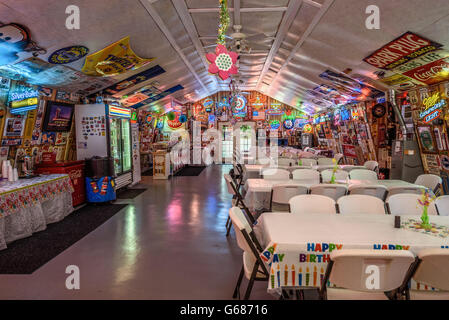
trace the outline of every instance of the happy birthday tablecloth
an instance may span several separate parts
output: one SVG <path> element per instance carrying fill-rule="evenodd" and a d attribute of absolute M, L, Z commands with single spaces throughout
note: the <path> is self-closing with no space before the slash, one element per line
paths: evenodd
<path fill-rule="evenodd" d="M 330 259 L 331 252 L 343 249 L 407 250 L 409 250 L 415 254 L 424 249 L 433 248 L 444 248 L 449 249 L 449 239 L 434 236 L 403 229 L 394 229 L 394 217 L 387 215 L 342 215 L 328 214 L 314 215 L 283 213 L 264 213 L 258 220 L 254 228 L 257 237 L 265 249 L 261 255 L 262 260 L 266 263 L 269 274 L 268 292 L 274 294 L 280 294 L 283 288 L 297 287 L 306 288 L 320 288 Z M 449 227 L 449 217 L 431 216 L 431 222 Z M 427 290 L 436 290 L 433 288 L 412 282 L 412 289 Z"/>

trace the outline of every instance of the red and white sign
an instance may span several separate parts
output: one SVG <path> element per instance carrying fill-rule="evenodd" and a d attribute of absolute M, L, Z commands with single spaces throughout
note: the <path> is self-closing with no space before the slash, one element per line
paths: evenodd
<path fill-rule="evenodd" d="M 442 59 L 404 73 L 404 75 L 419 81 L 428 85 L 430 85 L 441 82 L 449 78 L 449 64 L 446 59 Z"/>
<path fill-rule="evenodd" d="M 363 60 L 373 66 L 380 69 L 391 70 L 413 59 L 417 58 L 442 47 L 442 45 L 421 37 L 411 32 L 406 32 L 406 33 L 381 48 L 374 53 Z"/>
<path fill-rule="evenodd" d="M 55 163 L 56 161 L 56 153 L 50 152 L 43 152 L 42 155 L 42 163 L 44 164 L 48 164 Z"/>
<path fill-rule="evenodd" d="M 353 145 L 348 145 L 344 144 L 342 145 L 343 151 L 344 156 L 352 158 L 356 158 L 357 160 L 357 155 L 355 146 Z"/>

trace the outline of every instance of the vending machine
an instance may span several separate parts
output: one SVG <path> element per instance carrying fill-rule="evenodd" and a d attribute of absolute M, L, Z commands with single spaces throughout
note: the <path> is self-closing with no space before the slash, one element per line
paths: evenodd
<path fill-rule="evenodd" d="M 113 164 L 113 169 L 111 175 L 115 180 L 116 188 L 119 189 L 131 184 L 133 180 L 132 165 L 132 152 L 131 129 L 130 119 L 131 117 L 131 109 L 104 104 L 91 104 L 89 105 L 76 105 L 75 111 L 77 151 L 77 156 L 78 160 L 84 160 L 96 157 L 105 157 L 112 158 Z"/>

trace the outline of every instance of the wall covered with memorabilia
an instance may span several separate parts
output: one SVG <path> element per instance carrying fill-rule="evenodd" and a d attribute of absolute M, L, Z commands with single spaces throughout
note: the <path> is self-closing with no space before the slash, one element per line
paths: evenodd
<path fill-rule="evenodd" d="M 368 122 L 368 117 L 365 111 L 366 107 L 369 103 L 362 102 L 355 104 L 351 104 L 338 108 L 333 111 L 323 114 L 314 115 L 312 119 L 312 128 L 308 130 L 312 130 L 318 143 L 318 148 L 326 150 L 331 150 L 334 154 L 339 153 L 345 155 L 345 162 L 349 164 L 363 164 L 366 160 L 377 160 L 375 148 L 372 142 L 371 129 Z"/>
<path fill-rule="evenodd" d="M 289 141 L 296 144 L 297 138 L 294 133 L 304 125 L 309 117 L 304 113 L 263 94 L 256 91 L 242 92 L 233 93 L 230 91 L 223 91 L 189 105 L 194 120 L 201 122 L 203 129 L 212 128 L 218 128 L 219 122 L 228 122 L 233 125 L 239 122 L 255 122 L 257 129 L 264 129 L 268 131 L 277 131 L 278 137 Z"/>
<path fill-rule="evenodd" d="M 449 115 L 448 103 L 449 93 L 449 83 L 445 82 L 440 84 L 408 92 L 408 97 L 411 107 L 411 116 L 413 120 L 415 132 L 418 138 L 424 170 L 429 173 L 440 175 L 447 180 L 449 172 L 449 139 L 448 135 Z"/>
<path fill-rule="evenodd" d="M 0 160 L 10 160 L 13 165 L 25 156 L 32 156 L 36 163 L 42 162 L 43 158 L 52 161 L 72 160 L 76 158 L 75 152 L 73 120 L 73 105 L 79 101 L 79 96 L 62 91 L 25 84 L 17 81 L 0 78 L 0 139 L 1 143 L 0 150 Z"/>

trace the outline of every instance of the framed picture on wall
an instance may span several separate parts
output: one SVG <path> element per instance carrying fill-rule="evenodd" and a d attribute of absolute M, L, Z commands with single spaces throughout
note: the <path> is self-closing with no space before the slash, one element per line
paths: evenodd
<path fill-rule="evenodd" d="M 418 132 L 419 139 L 422 149 L 423 152 L 434 153 L 438 152 L 437 151 L 435 145 L 435 140 L 430 126 L 420 126 L 417 128 Z"/>
<path fill-rule="evenodd" d="M 74 110 L 74 106 L 73 104 L 54 102 L 52 101 L 47 104 L 45 117 L 43 125 L 43 131 L 54 132 L 66 132 L 70 131 Z"/>

